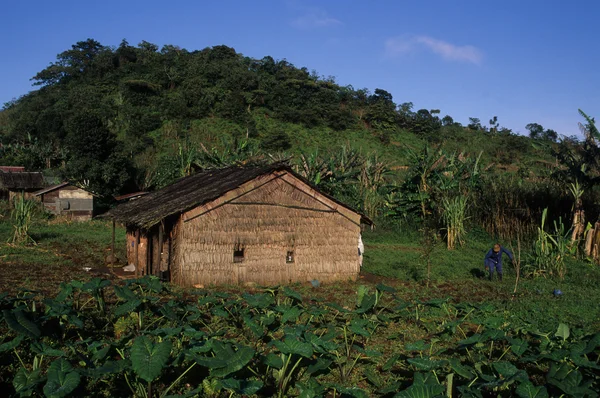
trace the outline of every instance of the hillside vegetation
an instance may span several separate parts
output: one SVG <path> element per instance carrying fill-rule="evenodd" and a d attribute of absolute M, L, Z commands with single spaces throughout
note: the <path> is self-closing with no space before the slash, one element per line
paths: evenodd
<path fill-rule="evenodd" d="M 566 183 L 579 182 L 585 191 L 582 202 L 591 217 L 597 217 L 593 191 L 595 141 L 587 147 L 573 138 L 558 139 L 557 133 L 534 123 L 527 126 L 532 138 L 517 135 L 502 127 L 494 115 L 485 127 L 477 117 L 464 127 L 449 115 L 442 117 L 439 110 L 413 109 L 412 102 L 395 103 L 392 94 L 379 87 L 373 91 L 338 85 L 334 79 L 271 57 L 252 59 L 222 45 L 191 52 L 169 44 L 161 48 L 145 41 L 133 47 L 124 40 L 116 49 L 90 39 L 75 44 L 31 79 L 39 89 L 5 105 L 0 114 L 0 163 L 25 166 L 76 183 L 104 197 L 133 191 L 157 189 L 198 169 L 256 162 L 288 161 L 314 184 L 382 222 L 416 221 L 430 214 L 441 220 L 443 199 L 451 203 L 458 196 L 465 196 L 468 216 L 494 234 L 512 233 L 520 226 L 532 232 L 546 206 L 551 218 L 570 219 L 572 203 Z M 586 116 L 586 126 L 593 126 L 593 119 Z"/>

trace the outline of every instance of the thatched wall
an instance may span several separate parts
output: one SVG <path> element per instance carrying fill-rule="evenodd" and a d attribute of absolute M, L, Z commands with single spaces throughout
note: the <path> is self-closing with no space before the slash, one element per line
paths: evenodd
<path fill-rule="evenodd" d="M 263 175 L 218 200 L 184 213 L 177 239 L 176 257 L 172 269 L 173 282 L 186 286 L 197 284 L 241 284 L 249 282 L 266 285 L 312 280 L 327 281 L 355 279 L 360 269 L 357 246 L 360 229 L 360 215 L 332 201 L 288 173 Z M 235 249 L 244 249 L 243 262 L 234 262 Z M 286 255 L 290 251 L 294 252 L 294 262 L 286 263 Z"/>

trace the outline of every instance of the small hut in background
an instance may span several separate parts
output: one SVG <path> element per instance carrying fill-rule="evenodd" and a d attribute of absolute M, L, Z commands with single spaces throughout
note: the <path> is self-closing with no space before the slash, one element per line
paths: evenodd
<path fill-rule="evenodd" d="M 45 209 L 51 213 L 58 216 L 63 216 L 70 219 L 78 221 L 86 221 L 91 220 L 94 214 L 94 194 L 66 182 L 40 190 L 34 193 L 34 196 L 40 199 Z"/>
<path fill-rule="evenodd" d="M 328 195 L 319 191 L 284 164 L 255 167 L 231 167 L 215 170 L 208 170 L 181 179 L 169 186 L 117 207 L 102 216 L 125 224 L 127 228 L 127 263 L 136 265 L 136 273 L 160 275 L 182 286 L 254 283 L 264 285 L 315 280 L 322 282 L 355 279 L 360 271 L 358 245 L 362 223 L 372 224 L 369 219 Z"/>
<path fill-rule="evenodd" d="M 14 167 L 2 166 L 0 169 L 0 200 L 12 200 L 17 195 L 23 193 L 25 199 L 29 199 L 33 197 L 33 193 L 45 187 L 45 181 L 42 172 L 25 172 L 23 167 Z"/>

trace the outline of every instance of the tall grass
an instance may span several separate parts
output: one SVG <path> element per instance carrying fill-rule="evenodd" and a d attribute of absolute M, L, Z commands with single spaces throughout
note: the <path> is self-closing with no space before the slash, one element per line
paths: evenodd
<path fill-rule="evenodd" d="M 442 216 L 445 226 L 447 234 L 447 246 L 448 250 L 453 250 L 456 246 L 457 243 L 462 246 L 464 237 L 466 234 L 465 226 L 467 207 L 467 198 L 463 196 L 458 196 L 451 199 L 445 198 L 443 199 L 442 204 L 443 211 Z"/>
<path fill-rule="evenodd" d="M 11 218 L 14 230 L 12 239 L 12 243 L 18 244 L 29 243 L 36 243 L 29 234 L 29 230 L 31 223 L 32 217 L 36 204 L 33 200 L 25 200 L 23 194 L 16 196 L 13 203 L 14 207 L 11 213 Z"/>
<path fill-rule="evenodd" d="M 533 244 L 532 257 L 532 264 L 528 268 L 533 268 L 530 273 L 534 276 L 557 276 L 563 280 L 567 271 L 565 261 L 567 256 L 572 254 L 575 249 L 570 243 L 570 231 L 565 231 L 565 227 L 561 218 L 554 222 L 554 229 L 553 233 L 547 232 L 545 227 L 547 216 L 547 209 L 544 209 L 542 214 L 541 223 L 537 230 L 537 237 Z"/>

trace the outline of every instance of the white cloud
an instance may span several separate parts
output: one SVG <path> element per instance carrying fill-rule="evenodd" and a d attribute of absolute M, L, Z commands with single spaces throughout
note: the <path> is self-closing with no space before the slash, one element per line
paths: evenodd
<path fill-rule="evenodd" d="M 339 20 L 329 16 L 324 10 L 316 8 L 310 8 L 312 9 L 307 9 L 304 15 L 298 17 L 291 22 L 291 25 L 297 28 L 302 29 L 319 28 L 337 26 L 343 23 Z"/>
<path fill-rule="evenodd" d="M 444 59 L 452 61 L 469 62 L 477 65 L 481 64 L 483 57 L 482 52 L 474 46 L 468 45 L 461 46 L 453 44 L 427 36 L 400 36 L 402 37 L 391 38 L 385 41 L 385 51 L 386 55 L 391 57 L 404 55 L 415 51 L 419 48 L 424 48 L 440 56 Z"/>

